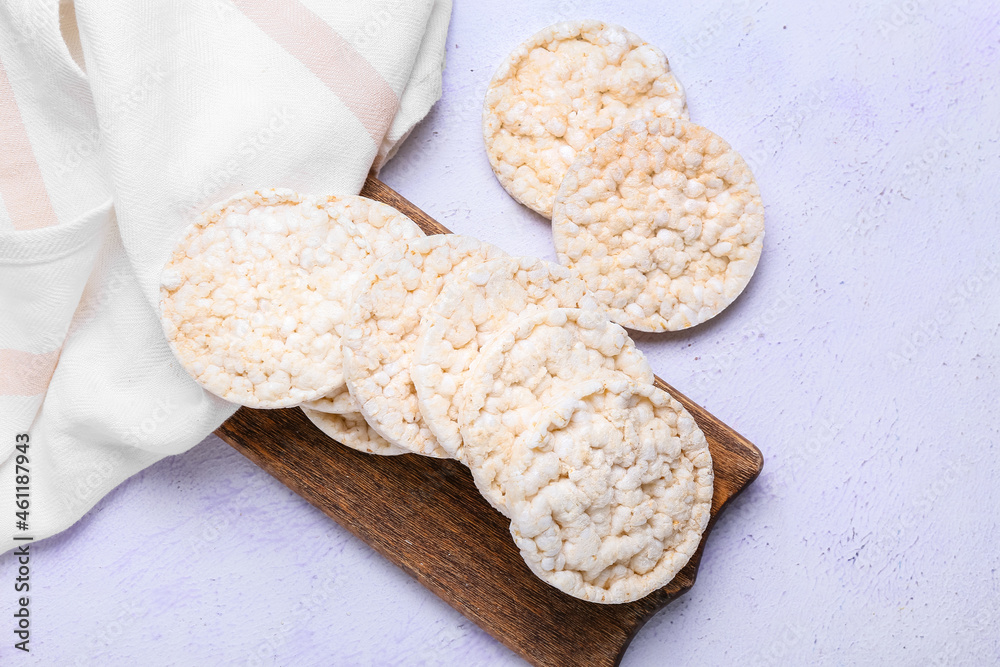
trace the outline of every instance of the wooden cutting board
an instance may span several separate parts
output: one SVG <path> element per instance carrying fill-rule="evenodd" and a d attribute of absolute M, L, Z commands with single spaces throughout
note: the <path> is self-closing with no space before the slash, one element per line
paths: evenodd
<path fill-rule="evenodd" d="M 299 409 L 261 410 L 242 408 L 216 431 L 223 440 L 374 548 L 505 645 L 535 665 L 617 665 L 633 636 L 652 615 L 692 587 L 709 532 L 690 562 L 667 586 L 637 602 L 619 605 L 603 605 L 584 602 L 564 594 L 538 580 L 523 563 L 508 531 L 508 522 L 478 494 L 468 470 L 458 462 L 411 455 L 385 457 L 363 454 L 341 445 L 317 430 Z M 709 531 L 726 504 L 757 477 L 764 461 L 758 448 L 658 378 L 655 382 L 686 406 L 707 436 L 715 467 L 715 486 Z M 377 179 L 369 177 L 361 194 L 394 206 L 412 218 L 430 235 L 449 231 Z"/>

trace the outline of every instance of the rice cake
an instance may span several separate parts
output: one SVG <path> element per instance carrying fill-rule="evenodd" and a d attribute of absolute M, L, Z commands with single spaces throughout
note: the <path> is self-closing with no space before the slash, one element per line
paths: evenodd
<path fill-rule="evenodd" d="M 387 204 L 358 195 L 329 197 L 325 208 L 331 216 L 349 223 L 353 223 L 368 243 L 372 253 L 352 269 L 351 279 L 354 283 L 383 255 L 394 245 L 402 243 L 412 238 L 423 237 L 424 233 L 416 223 L 404 214 Z M 307 402 L 303 406 L 317 411 L 338 414 L 359 413 L 360 407 L 347 390 L 346 385 L 342 383 L 329 394 L 314 401 Z"/>
<path fill-rule="evenodd" d="M 505 255 L 500 249 L 471 237 L 450 234 L 416 238 L 394 248 L 367 273 L 359 285 L 344 336 L 344 360 L 347 385 L 368 422 L 390 443 L 416 453 L 443 458 L 448 456 L 421 417 L 410 371 L 421 317 L 437 297 L 445 283 L 486 262 Z"/>
<path fill-rule="evenodd" d="M 506 515 L 502 485 L 509 455 L 516 440 L 530 428 L 538 413 L 551 405 L 563 394 L 582 382 L 616 371 L 644 384 L 654 381 L 651 367 L 623 328 L 609 321 L 603 311 L 561 308 L 536 313 L 519 319 L 495 336 L 482 350 L 460 395 L 460 424 L 466 459 L 480 492 L 497 509 Z"/>
<path fill-rule="evenodd" d="M 350 221 L 332 218 L 326 209 L 328 199 L 298 194 L 288 190 L 260 190 L 237 195 L 210 208 L 187 228 L 161 276 L 161 321 L 173 352 L 184 367 L 204 388 L 227 400 L 254 408 L 281 408 L 316 399 L 343 383 L 341 333 L 351 289 L 370 252 L 368 242 Z"/>
<path fill-rule="evenodd" d="M 344 415 L 356 413 L 360 413 L 360 405 L 349 392 L 345 383 L 325 396 L 302 404 L 301 408 L 329 414 L 339 414 Z"/>
<path fill-rule="evenodd" d="M 381 455 L 401 455 L 409 452 L 389 443 L 370 427 L 361 414 L 355 413 L 333 414 L 302 407 L 304 413 L 324 434 L 346 446 L 365 453 Z"/>
<path fill-rule="evenodd" d="M 655 332 L 681 330 L 706 321 L 723 310 L 743 291 L 753 274 L 761 255 L 764 233 L 764 212 L 757 184 L 745 160 L 722 139 L 703 127 L 681 120 L 661 119 L 633 122 L 606 133 L 580 153 L 564 179 L 553 210 L 552 232 L 560 263 L 577 269 L 615 322 L 637 330 Z"/>
<path fill-rule="evenodd" d="M 373 256 L 360 272 L 364 273 L 391 245 L 404 242 L 412 238 L 423 237 L 424 233 L 414 221 L 390 205 L 359 195 L 340 195 L 327 197 L 326 210 L 332 217 L 353 223 L 369 243 Z"/>
<path fill-rule="evenodd" d="M 504 489 L 511 516 L 511 533 L 528 567 L 541 579 L 571 596 L 592 602 L 614 604 L 636 601 L 670 582 L 695 553 L 709 520 L 715 475 L 707 441 L 689 413 L 667 393 L 651 385 L 637 383 L 620 376 L 584 383 L 544 413 L 532 431 L 514 445 Z"/>
<path fill-rule="evenodd" d="M 465 460 L 458 420 L 459 406 L 456 399 L 459 389 L 468 381 L 470 369 L 480 350 L 495 334 L 519 317 L 543 310 L 562 307 L 594 309 L 598 306 L 581 279 L 565 267 L 533 257 L 504 257 L 474 268 L 461 277 L 447 284 L 423 318 L 411 373 L 422 417 L 442 447 L 454 458 Z"/>
<path fill-rule="evenodd" d="M 486 93 L 483 117 L 484 139 L 491 166 L 502 186 L 517 200 L 547 218 L 551 217 L 553 200 L 576 153 L 611 128 L 636 119 L 688 118 L 684 91 L 672 73 L 664 53 L 621 26 L 590 20 L 557 23 L 543 30 L 515 49 L 497 70 Z"/>

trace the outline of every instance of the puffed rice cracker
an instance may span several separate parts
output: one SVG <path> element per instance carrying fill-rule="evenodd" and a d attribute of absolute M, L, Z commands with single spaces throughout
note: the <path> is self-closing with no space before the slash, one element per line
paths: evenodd
<path fill-rule="evenodd" d="M 504 257 L 471 269 L 461 277 L 447 284 L 423 318 L 411 373 L 423 419 L 441 445 L 453 457 L 463 461 L 464 453 L 458 422 L 459 406 L 455 396 L 468 379 L 470 369 L 480 350 L 494 335 L 516 319 L 539 311 L 563 307 L 596 309 L 597 305 L 583 281 L 571 271 L 557 264 L 530 257 Z"/>
<path fill-rule="evenodd" d="M 614 604 L 636 601 L 670 582 L 694 554 L 709 522 L 714 480 L 711 456 L 704 436 L 689 413 L 662 389 L 621 378 L 585 382 L 540 418 L 535 428 L 515 445 L 504 489 L 511 514 L 511 533 L 528 567 L 544 581 L 572 596 L 597 603 Z"/>
<path fill-rule="evenodd" d="M 552 229 L 559 262 L 577 269 L 616 322 L 634 329 L 653 332 L 684 329 L 706 321 L 723 310 L 743 291 L 753 274 L 761 255 L 764 233 L 764 211 L 757 184 L 746 162 L 722 139 L 703 127 L 681 120 L 661 119 L 633 122 L 607 132 L 579 154 L 563 182 L 554 207 Z"/>
<path fill-rule="evenodd" d="M 479 490 L 496 509 L 506 514 L 502 485 L 509 456 L 515 441 L 531 426 L 539 411 L 550 406 L 563 394 L 582 382 L 613 372 L 619 372 L 639 382 L 652 383 L 653 374 L 649 364 L 623 328 L 609 321 L 603 311 L 560 308 L 540 312 L 518 319 L 484 346 L 459 397 L 460 407 L 459 418 L 466 460 Z"/>
<path fill-rule="evenodd" d="M 543 30 L 515 49 L 497 70 L 487 91 L 483 114 L 484 136 L 487 153 L 498 180 L 515 199 L 546 217 L 551 217 L 553 199 L 576 153 L 612 127 L 637 119 L 688 117 L 684 91 L 671 72 L 665 54 L 621 26 L 590 20 L 557 23 Z"/>
<path fill-rule="evenodd" d="M 384 203 L 361 196 L 338 196 L 329 198 L 325 209 L 332 217 L 354 224 L 368 243 L 372 254 L 355 267 L 351 279 L 355 281 L 395 244 L 403 243 L 412 238 L 423 237 L 424 233 L 416 223 L 396 209 Z M 342 383 L 327 395 L 314 401 L 306 402 L 303 406 L 317 411 L 338 414 L 359 413 L 360 407 L 347 390 L 346 385 Z"/>
<path fill-rule="evenodd" d="M 325 434 L 344 445 L 356 450 L 371 454 L 384 455 L 396 455 L 408 453 L 407 450 L 392 445 L 383 438 L 367 423 L 362 415 L 358 413 L 335 414 L 322 412 L 303 407 L 302 412 Z"/>
<path fill-rule="evenodd" d="M 389 442 L 416 453 L 438 457 L 448 456 L 421 417 L 410 371 L 420 320 L 446 283 L 487 261 L 505 256 L 498 248 L 470 237 L 449 234 L 413 239 L 395 248 L 370 270 L 360 282 L 344 335 L 345 376 L 350 392 L 357 400 L 366 419 Z"/>
<path fill-rule="evenodd" d="M 412 238 L 423 237 L 424 233 L 416 223 L 407 216 L 390 205 L 358 195 L 339 195 L 327 197 L 325 208 L 331 216 L 343 221 L 353 223 L 368 242 L 372 253 L 360 267 L 356 267 L 358 278 L 380 258 L 391 245 L 404 242 Z"/>
<path fill-rule="evenodd" d="M 324 413 L 345 415 L 349 414 L 360 413 L 360 405 L 349 392 L 346 384 L 336 388 L 327 395 L 315 400 L 303 403 L 302 408 Z"/>
<path fill-rule="evenodd" d="M 188 227 L 161 275 L 161 320 L 172 349 L 186 370 L 206 389 L 232 402 L 259 408 L 287 407 L 318 398 L 343 383 L 341 333 L 351 290 L 370 254 L 368 242 L 351 222 L 330 217 L 326 198 L 300 195 L 289 190 L 260 190 L 237 195 L 210 208 Z"/>

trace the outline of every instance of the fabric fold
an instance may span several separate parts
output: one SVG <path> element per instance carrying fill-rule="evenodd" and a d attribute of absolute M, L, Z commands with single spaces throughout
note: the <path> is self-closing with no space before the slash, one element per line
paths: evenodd
<path fill-rule="evenodd" d="M 13 511 L 13 460 L 8 456 L 16 432 L 29 432 L 32 444 L 32 534 L 37 540 L 70 526 L 120 482 L 163 457 L 191 449 L 237 409 L 200 388 L 172 357 L 158 319 L 159 274 L 183 228 L 209 205 L 243 190 L 278 186 L 316 194 L 356 194 L 379 155 L 388 155 L 439 96 L 450 1 L 321 3 L 313 0 L 159 0 L 141 3 L 77 0 L 75 9 L 86 74 L 73 60 L 60 34 L 57 0 L 36 3 L 0 3 L 0 61 L 7 67 L 8 97 L 0 100 L 0 132 L 14 126 L 19 160 L 30 154 L 37 169 L 25 170 L 0 154 L 0 205 L 0 237 L 0 373 L 0 404 L 12 418 L 0 421 L 0 509 Z M 25 214 L 41 188 L 53 214 L 29 220 Z M 15 546 L 10 534 L 1 535 L 0 551 Z"/>

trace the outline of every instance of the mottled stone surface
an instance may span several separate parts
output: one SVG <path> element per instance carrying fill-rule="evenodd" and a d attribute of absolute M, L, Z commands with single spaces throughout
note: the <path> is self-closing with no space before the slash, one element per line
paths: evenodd
<path fill-rule="evenodd" d="M 688 93 L 691 118 L 722 136 L 749 160 L 762 190 L 768 224 L 762 263 L 745 293 L 722 316 L 679 335 L 638 335 L 656 372 L 758 444 L 767 459 L 762 476 L 717 524 L 693 592 L 658 615 L 636 638 L 623 664 L 994 664 L 1000 660 L 1000 580 L 997 404 L 1000 337 L 1000 86 L 1000 25 L 995 3 L 927 0 L 802 4 L 789 0 L 693 3 L 687 14 L 671 15 L 661 2 L 458 2 L 452 20 L 444 98 L 382 173 L 384 180 L 456 232 L 472 234 L 512 252 L 555 257 L 547 222 L 514 202 L 494 179 L 481 143 L 480 110 L 488 79 L 506 53 L 537 29 L 562 18 L 596 17 L 621 23 L 662 48 Z M 213 437 L 183 456 L 168 459 L 122 485 L 68 532 L 35 546 L 32 575 L 33 651 L 14 656 L 10 629 L 0 632 L 0 665 L 145 665 L 514 664 L 517 658 L 352 536 Z M 0 557 L 0 609 L 13 610 L 14 560 Z"/>

